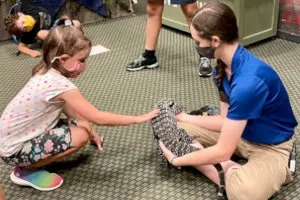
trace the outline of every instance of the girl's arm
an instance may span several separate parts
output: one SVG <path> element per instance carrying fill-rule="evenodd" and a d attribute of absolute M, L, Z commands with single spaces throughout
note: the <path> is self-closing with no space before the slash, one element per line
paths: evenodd
<path fill-rule="evenodd" d="M 141 123 L 145 122 L 153 118 L 158 115 L 158 110 L 155 110 L 146 114 L 138 116 L 134 116 L 115 114 L 108 112 L 104 112 L 100 111 L 96 108 L 88 101 L 83 97 L 78 89 L 73 89 L 75 90 L 70 90 L 59 95 L 53 98 L 52 101 L 63 101 L 78 114 L 87 120 L 97 125 L 125 125 Z"/>
<path fill-rule="evenodd" d="M 180 121 L 190 123 L 200 127 L 214 131 L 216 131 L 220 132 L 222 128 L 223 124 L 224 121 L 227 114 L 228 109 L 229 105 L 226 103 L 221 101 L 220 104 L 220 108 L 221 112 L 220 115 L 212 116 L 199 116 L 189 115 L 185 113 L 181 113 L 176 116 L 177 120 Z"/>
<path fill-rule="evenodd" d="M 191 153 L 185 155 L 172 160 L 174 161 L 171 163 L 175 166 L 190 166 L 203 165 L 214 164 L 229 160 L 234 152 L 243 132 L 245 127 L 247 123 L 247 120 L 231 120 L 227 118 L 224 121 L 222 130 L 221 131 L 219 139 L 216 145 L 207 148 Z M 170 151 L 160 142 L 160 146 L 163 151 L 165 156 L 170 163 L 175 154 Z"/>
<path fill-rule="evenodd" d="M 87 121 L 86 119 L 77 113 L 75 112 L 73 108 L 71 108 L 69 104 L 65 104 L 63 112 L 67 117 L 68 118 L 82 120 Z"/>

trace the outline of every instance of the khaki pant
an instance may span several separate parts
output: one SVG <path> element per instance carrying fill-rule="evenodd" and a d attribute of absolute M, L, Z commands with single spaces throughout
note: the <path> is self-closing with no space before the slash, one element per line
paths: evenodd
<path fill-rule="evenodd" d="M 292 139 L 277 145 L 266 145 L 251 143 L 241 139 L 235 151 L 235 154 L 243 158 L 248 159 L 248 162 L 240 168 L 233 168 L 229 174 L 227 174 L 225 178 L 226 182 L 226 191 L 229 200 L 267 200 L 274 194 L 279 191 L 282 184 L 286 184 L 292 181 L 292 177 L 288 165 L 289 157 L 292 147 L 294 139 Z M 220 133 L 201 128 L 191 124 L 178 122 L 178 126 L 185 129 L 189 135 L 200 137 L 196 139 L 204 146 L 210 146 L 216 144 Z"/>

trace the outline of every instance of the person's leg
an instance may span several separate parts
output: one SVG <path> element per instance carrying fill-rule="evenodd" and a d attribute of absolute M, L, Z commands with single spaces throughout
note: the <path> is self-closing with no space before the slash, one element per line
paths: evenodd
<path fill-rule="evenodd" d="M 215 167 L 216 166 L 210 165 L 200 165 L 196 166 L 192 166 L 199 171 L 208 178 L 212 181 L 218 185 L 220 185 L 220 177 L 219 173 Z M 242 166 L 240 164 L 230 160 L 223 162 L 220 163 L 224 172 L 224 173 L 226 177 L 228 170 L 229 172 L 231 168 L 238 168 Z M 195 146 L 201 149 L 205 148 L 199 143 L 197 141 L 196 143 L 192 145 Z"/>
<path fill-rule="evenodd" d="M 289 183 L 292 179 L 291 173 L 288 167 L 288 162 L 293 143 L 293 139 L 278 145 L 261 145 L 250 143 L 242 139 L 241 138 L 234 153 L 249 160 L 245 165 L 241 166 L 237 163 L 230 161 L 222 162 L 221 164 L 225 174 L 226 192 L 229 199 L 234 200 L 246 200 L 250 199 L 253 200 L 268 199 L 277 192 L 278 192 L 282 184 Z M 218 132 L 211 131 L 186 123 L 178 123 L 179 127 L 184 128 L 190 136 L 198 136 L 197 141 L 207 146 L 214 145 L 217 141 L 219 136 Z M 211 165 L 202 165 L 200 166 L 192 166 L 194 167 L 210 179 L 217 184 L 219 184 L 219 176 L 216 169 Z"/>
<path fill-rule="evenodd" d="M 218 140 L 220 133 L 215 131 L 212 131 L 187 123 L 178 122 L 178 127 L 182 128 L 191 136 L 195 136 L 196 140 L 193 145 L 197 147 L 201 149 L 205 148 L 201 145 L 208 147 L 216 144 Z M 220 175 L 215 166 L 213 165 L 200 165 L 196 166 L 192 166 L 199 171 L 208 178 L 218 185 L 223 185 L 224 183 L 221 184 Z M 240 164 L 230 160 L 220 163 L 222 167 L 225 176 L 227 175 L 228 171 L 232 168 L 239 168 Z M 240 142 L 236 151 L 237 154 L 240 155 L 238 150 L 242 143 L 243 142 Z"/>
<path fill-rule="evenodd" d="M 145 50 L 152 51 L 154 51 L 157 43 L 161 27 L 162 23 L 162 14 L 164 6 L 164 1 L 162 0 L 148 0 L 147 9 L 147 14 L 148 14 L 147 18 L 146 35 L 146 39 Z"/>
<path fill-rule="evenodd" d="M 54 128 L 43 134 L 24 143 L 22 150 L 18 153 L 8 158 L 1 158 L 7 163 L 16 167 L 10 176 L 11 180 L 18 185 L 29 186 L 41 191 L 49 191 L 58 188 L 63 182 L 63 178 L 54 173 L 50 173 L 42 168 L 44 166 L 57 160 L 67 156 L 75 152 L 86 144 L 89 140 L 91 133 L 91 128 L 88 122 L 84 121 L 78 122 L 72 119 L 70 124 L 67 120 L 60 120 Z"/>
<path fill-rule="evenodd" d="M 213 131 L 206 129 L 200 127 L 189 123 L 179 122 L 177 122 L 177 124 L 179 128 L 183 128 L 187 133 L 188 135 L 193 136 L 194 136 L 199 143 L 205 147 L 210 146 L 211 146 L 217 143 L 220 133 L 215 131 Z"/>
<path fill-rule="evenodd" d="M 91 128 L 90 124 L 86 121 L 78 121 L 78 123 L 76 127 L 72 126 L 70 127 L 72 143 L 71 141 L 71 148 L 65 151 L 55 155 L 47 157 L 38 162 L 28 166 L 25 168 L 39 168 L 47 165 L 53 162 L 61 159 L 73 153 L 74 153 L 87 144 L 90 138 L 91 134 Z"/>
<path fill-rule="evenodd" d="M 134 61 L 126 66 L 127 71 L 137 71 L 146 68 L 154 68 L 158 67 L 158 63 L 156 58 L 155 55 L 155 50 L 159 35 L 161 27 L 162 21 L 162 14 L 164 6 L 164 1 L 162 0 L 148 0 L 147 3 L 147 13 L 146 38 L 145 51 L 142 56 L 139 57 Z"/>
<path fill-rule="evenodd" d="M 258 145 L 247 142 L 244 151 L 250 152 L 249 158 L 246 164 L 239 168 L 234 168 L 229 171 L 226 177 L 226 190 L 228 198 L 232 200 L 255 200 L 268 199 L 281 189 L 281 185 L 291 182 L 292 178 L 291 174 L 288 167 L 288 163 L 290 151 L 292 147 L 293 142 L 294 141 L 290 140 L 278 145 Z"/>
<path fill-rule="evenodd" d="M 199 127 L 200 126 L 193 125 L 188 123 L 178 122 L 178 127 L 182 128 L 187 131 L 187 132 L 190 136 L 194 136 L 196 138 L 197 142 L 200 142 L 200 144 L 195 143 L 199 148 L 203 148 L 201 145 L 208 147 L 216 144 L 219 138 L 220 133 L 219 132 L 213 131 Z M 220 176 L 215 166 L 211 165 L 201 165 L 197 166 L 192 166 L 199 171 L 208 178 L 218 185 L 220 185 Z M 225 178 L 227 175 L 231 170 L 231 169 L 240 168 L 241 166 L 240 164 L 230 160 L 223 162 L 220 163 L 224 172 Z M 247 158 L 249 154 L 245 145 L 245 142 L 242 140 L 240 140 L 234 153 L 240 157 L 242 157 Z M 226 179 L 225 181 L 225 186 L 226 184 Z"/>
<path fill-rule="evenodd" d="M 185 16 L 188 24 L 190 25 L 190 23 L 192 19 L 198 8 L 197 3 L 195 0 L 194 2 L 187 4 L 182 4 L 180 5 L 183 13 Z"/>
<path fill-rule="evenodd" d="M 211 60 L 205 57 L 203 57 L 199 55 L 200 56 L 199 76 L 204 77 L 208 77 L 212 75 L 212 71 Z M 181 4 L 181 8 L 186 18 L 188 24 L 190 25 L 190 23 L 192 19 L 198 8 L 196 1 L 195 2 L 187 4 Z M 182 0 L 183 2 L 186 0 Z M 197 46 L 196 49 L 197 51 Z"/>
<path fill-rule="evenodd" d="M 104 141 L 104 136 L 102 136 L 98 133 L 92 127 L 90 139 L 90 144 L 93 145 L 97 146 L 98 150 L 102 152 L 104 151 L 102 147 L 102 145 Z M 68 117 L 66 118 L 72 119 L 76 119 L 82 121 L 88 121 L 85 118 L 76 112 L 75 112 L 73 108 L 71 108 L 67 103 L 64 107 L 63 113 Z"/>
<path fill-rule="evenodd" d="M 219 173 L 216 168 L 212 165 L 200 165 L 196 166 L 192 166 L 199 171 L 208 178 L 212 181 L 218 185 L 220 184 L 220 178 Z M 225 176 L 227 175 L 231 168 L 238 168 L 242 166 L 238 163 L 231 160 L 229 160 L 220 163 L 224 172 Z"/>
<path fill-rule="evenodd" d="M 181 128 L 182 128 L 187 131 L 188 135 L 193 136 L 194 136 L 199 143 L 205 147 L 211 146 L 216 144 L 219 138 L 220 134 L 219 132 L 213 131 L 188 123 L 181 122 L 177 122 L 178 127 Z M 241 150 L 245 149 L 245 144 L 244 140 L 240 140 L 234 153 L 235 154 L 240 157 L 245 158 L 247 158 L 248 153 L 247 155 L 246 153 L 241 151 Z"/>

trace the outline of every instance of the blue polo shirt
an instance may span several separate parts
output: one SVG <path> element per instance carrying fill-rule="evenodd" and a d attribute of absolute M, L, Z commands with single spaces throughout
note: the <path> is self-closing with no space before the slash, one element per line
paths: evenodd
<path fill-rule="evenodd" d="M 232 62 L 232 73 L 230 81 L 225 74 L 223 78 L 221 91 L 222 89 L 226 95 L 229 106 L 227 116 L 228 119 L 235 120 L 248 120 L 247 124 L 241 137 L 247 140 L 247 141 L 262 144 L 278 144 L 291 138 L 294 133 L 294 129 L 298 124 L 293 113 L 287 92 L 278 74 L 268 65 L 249 52 L 243 47 L 239 45 L 234 55 Z"/>

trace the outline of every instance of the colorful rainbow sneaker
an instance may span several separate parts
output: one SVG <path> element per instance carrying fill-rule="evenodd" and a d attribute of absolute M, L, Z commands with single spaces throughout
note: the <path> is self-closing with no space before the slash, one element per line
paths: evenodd
<path fill-rule="evenodd" d="M 12 181 L 16 184 L 24 186 L 30 186 L 38 190 L 43 191 L 48 191 L 53 190 L 61 186 L 63 182 L 63 178 L 58 175 L 54 173 L 50 173 L 45 170 L 41 169 L 27 169 L 19 167 L 15 167 L 14 171 L 11 173 L 10 177 Z"/>

